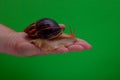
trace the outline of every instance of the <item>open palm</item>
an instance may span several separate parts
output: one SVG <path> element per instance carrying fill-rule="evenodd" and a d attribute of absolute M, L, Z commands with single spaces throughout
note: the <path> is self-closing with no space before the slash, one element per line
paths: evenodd
<path fill-rule="evenodd" d="M 42 51 L 38 48 L 32 44 L 30 42 L 31 39 L 27 37 L 29 36 L 24 32 L 12 32 L 9 30 L 11 32 L 10 34 L 7 38 L 7 34 L 3 34 L 6 35 L 7 39 L 6 40 L 7 43 L 6 43 L 9 47 L 9 49 L 5 49 L 7 50 L 5 52 L 13 55 L 20 56 L 31 56 L 44 55 L 49 54 L 53 54 L 57 53 L 55 54 L 61 53 L 73 51 L 82 51 L 88 49 L 86 50 L 90 50 L 91 49 L 91 45 L 85 41 L 81 39 L 78 39 L 74 44 L 67 47 L 60 48 L 53 51 L 46 51 L 48 52 Z M 60 26 L 62 27 L 66 27 L 65 26 L 61 24 Z M 3 28 L 3 25 L 2 26 Z"/>

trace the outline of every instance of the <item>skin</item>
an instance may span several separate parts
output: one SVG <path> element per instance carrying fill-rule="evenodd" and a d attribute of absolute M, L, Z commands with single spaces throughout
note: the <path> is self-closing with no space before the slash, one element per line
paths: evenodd
<path fill-rule="evenodd" d="M 29 42 L 32 39 L 28 38 L 28 37 L 26 33 L 24 32 L 17 32 L 9 28 L 2 24 L 0 24 L 0 53 L 13 55 L 16 56 L 36 56 L 40 55 L 53 54 L 58 54 L 67 52 L 76 51 L 90 50 L 92 48 L 90 44 L 84 40 L 80 39 L 77 40 L 76 43 L 67 47 L 61 48 L 58 49 L 53 51 L 47 52 L 42 51 Z M 60 27 L 64 28 L 66 27 L 62 24 L 59 24 Z"/>

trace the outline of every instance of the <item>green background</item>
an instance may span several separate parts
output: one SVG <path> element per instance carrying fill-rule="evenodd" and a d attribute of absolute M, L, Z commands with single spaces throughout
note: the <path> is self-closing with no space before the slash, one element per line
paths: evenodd
<path fill-rule="evenodd" d="M 67 54 L 55 54 L 43 56 L 31 57 L 17 57 L 9 55 L 1 54 L 0 55 L 0 80 L 120 80 L 120 0 L 0 0 L 0 23 L 4 24 L 15 30 L 19 32 L 23 31 L 25 27 L 29 25 L 31 23 L 42 18 L 47 17 L 55 19 L 58 23 L 62 23 L 68 26 L 76 27 L 76 33 L 77 37 L 81 38 L 88 41 L 93 47 L 93 49 L 89 51 L 77 52 L 70 52 Z M 64 31 L 69 34 L 69 28 L 67 27 L 68 28 Z"/>

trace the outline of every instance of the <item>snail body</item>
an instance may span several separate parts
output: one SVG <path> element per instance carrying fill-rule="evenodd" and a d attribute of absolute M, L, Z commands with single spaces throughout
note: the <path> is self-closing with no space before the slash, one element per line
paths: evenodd
<path fill-rule="evenodd" d="M 31 39 L 30 42 L 35 45 L 35 46 L 39 48 L 43 51 L 50 51 L 60 48 L 69 46 L 75 43 L 77 40 L 73 32 L 72 31 L 71 29 L 71 33 L 70 35 L 66 34 L 63 34 L 63 32 L 65 28 L 66 27 L 60 27 L 57 23 L 57 22 L 52 19 L 48 18 L 44 18 L 36 22 L 31 24 L 26 28 L 25 28 L 24 32 L 26 32 Z"/>

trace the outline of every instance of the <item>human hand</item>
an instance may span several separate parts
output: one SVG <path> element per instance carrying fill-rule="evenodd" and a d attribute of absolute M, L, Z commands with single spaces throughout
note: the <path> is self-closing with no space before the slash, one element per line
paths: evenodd
<path fill-rule="evenodd" d="M 0 45 L 1 43 L 0 48 L 0 52 L 7 53 L 12 55 L 21 56 L 33 56 L 44 55 L 49 54 L 53 54 L 57 53 L 55 54 L 61 53 L 73 51 L 82 51 L 87 49 L 88 50 L 92 49 L 91 48 L 91 45 L 85 41 L 81 39 L 78 39 L 74 44 L 67 47 L 57 49 L 53 51 L 49 51 L 49 52 L 42 51 L 28 41 L 32 40 L 29 38 L 28 37 L 26 33 L 24 32 L 16 32 L 8 28 L 3 25 L 0 25 L 0 29 L 2 30 L 0 33 L 0 38 L 1 40 Z M 60 24 L 60 27 L 66 27 L 62 24 Z"/>

